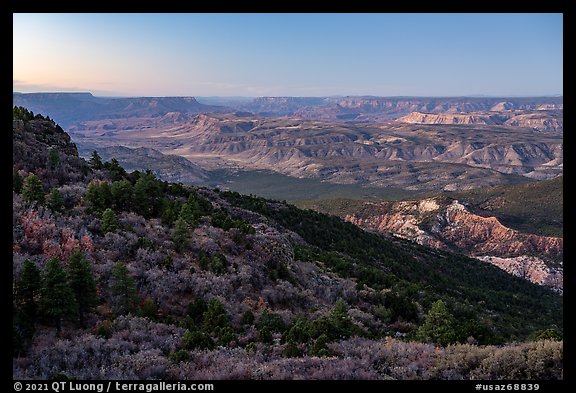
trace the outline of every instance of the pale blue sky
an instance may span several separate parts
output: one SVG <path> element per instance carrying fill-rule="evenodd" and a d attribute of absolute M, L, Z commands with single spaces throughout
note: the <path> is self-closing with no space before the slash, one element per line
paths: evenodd
<path fill-rule="evenodd" d="M 530 96 L 563 94 L 563 18 L 562 14 L 279 14 L 13 14 L 13 90 L 23 92 L 46 91 L 90 91 L 97 95 L 156 96 L 325 96 L 329 95 L 438 96 L 483 95 L 492 96 Z"/>

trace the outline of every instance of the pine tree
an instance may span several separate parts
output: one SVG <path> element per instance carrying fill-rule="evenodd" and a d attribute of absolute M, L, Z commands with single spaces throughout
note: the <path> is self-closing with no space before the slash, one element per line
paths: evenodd
<path fill-rule="evenodd" d="M 128 211 L 132 204 L 133 185 L 127 180 L 121 180 L 119 181 L 114 181 L 111 186 L 111 191 L 113 203 L 116 209 L 123 211 Z"/>
<path fill-rule="evenodd" d="M 42 183 L 38 177 L 35 174 L 31 173 L 25 178 L 22 190 L 22 197 L 27 203 L 31 203 L 35 201 L 39 203 L 44 203 L 44 195 Z"/>
<path fill-rule="evenodd" d="M 14 290 L 14 299 L 17 306 L 27 317 L 34 321 L 36 317 L 37 309 L 37 298 L 39 294 L 41 286 L 41 274 L 35 263 L 28 259 L 26 259 L 23 265 L 23 269 L 19 279 L 15 281 Z"/>
<path fill-rule="evenodd" d="M 206 332 L 198 330 L 190 331 L 191 330 L 186 330 L 183 335 L 182 340 L 182 348 L 186 350 L 197 349 L 207 349 L 211 350 L 214 349 L 215 345 L 214 341 L 212 339 Z"/>
<path fill-rule="evenodd" d="M 41 277 L 40 272 L 34 263 L 28 259 L 24 261 L 22 273 L 15 282 L 13 289 L 14 294 L 13 299 L 13 354 L 18 355 L 26 352 L 30 345 L 35 331 L 35 323 L 37 318 L 38 302 L 38 297 L 41 286 Z"/>
<path fill-rule="evenodd" d="M 104 212 L 102 216 L 102 224 L 101 229 L 103 233 L 113 232 L 117 230 L 118 227 L 116 218 L 115 214 L 113 210 L 109 208 L 107 208 Z"/>
<path fill-rule="evenodd" d="M 60 192 L 57 188 L 53 188 L 48 196 L 47 200 L 46 201 L 47 206 L 53 211 L 56 212 L 61 212 L 64 206 L 64 200 Z"/>
<path fill-rule="evenodd" d="M 340 297 L 336 302 L 332 311 L 329 317 L 329 321 L 330 323 L 333 336 L 332 338 L 337 339 L 349 337 L 359 332 L 357 328 L 352 321 L 348 313 L 348 307 L 345 301 Z"/>
<path fill-rule="evenodd" d="M 93 151 L 92 154 L 92 155 L 89 161 L 89 164 L 91 168 L 96 170 L 104 168 L 103 167 L 103 163 L 101 158 L 97 151 Z"/>
<path fill-rule="evenodd" d="M 104 168 L 109 172 L 111 176 L 113 181 L 119 181 L 123 179 L 127 176 L 127 172 L 125 170 L 114 157 L 109 161 L 111 162 L 107 162 L 104 164 Z"/>
<path fill-rule="evenodd" d="M 61 323 L 62 319 L 72 318 L 78 314 L 78 306 L 73 292 L 68 283 L 66 274 L 57 258 L 50 258 L 46 265 L 46 270 L 42 280 L 41 296 L 40 303 L 41 309 L 46 316 L 53 319 L 56 325 L 58 335 L 61 331 Z"/>
<path fill-rule="evenodd" d="M 192 302 L 190 302 L 187 308 L 187 314 L 193 322 L 196 327 L 200 326 L 203 322 L 204 314 L 207 310 L 207 304 L 202 297 L 198 297 Z"/>
<path fill-rule="evenodd" d="M 227 272 L 227 265 L 228 263 L 226 258 L 223 254 L 219 253 L 215 253 L 212 257 L 211 260 L 210 267 L 213 272 L 218 275 L 219 275 L 223 274 Z"/>
<path fill-rule="evenodd" d="M 294 341 L 293 339 L 289 339 L 287 343 L 287 345 L 283 352 L 284 356 L 289 357 L 298 357 L 302 356 L 302 352 L 298 347 Z"/>
<path fill-rule="evenodd" d="M 453 315 L 451 314 L 446 305 L 441 299 L 433 303 L 425 318 L 424 322 L 418 329 L 416 333 L 417 339 L 424 342 L 432 342 L 444 346 L 457 342 L 456 325 L 456 321 Z"/>
<path fill-rule="evenodd" d="M 151 320 L 156 320 L 158 316 L 158 306 L 150 296 L 148 296 L 141 302 L 139 310 L 139 315 L 143 317 L 147 318 Z"/>
<path fill-rule="evenodd" d="M 24 121 L 28 121 L 33 119 L 34 117 L 34 113 L 30 111 L 26 108 L 21 106 L 14 106 L 13 109 L 13 119 L 21 120 Z"/>
<path fill-rule="evenodd" d="M 179 203 L 170 199 L 166 198 L 162 198 L 161 205 L 161 221 L 163 224 L 171 226 L 178 218 L 180 209 L 179 208 Z"/>
<path fill-rule="evenodd" d="M 197 212 L 194 208 L 193 206 L 188 203 L 186 203 L 182 205 L 182 206 L 179 213 L 179 218 L 185 221 L 187 225 L 191 228 L 193 228 L 197 227 L 198 223 Z"/>
<path fill-rule="evenodd" d="M 57 168 L 60 162 L 60 159 L 59 154 L 57 150 L 53 148 L 49 148 L 48 159 L 48 167 L 53 170 Z"/>
<path fill-rule="evenodd" d="M 90 264 L 82 252 L 76 251 L 69 258 L 67 271 L 69 284 L 75 296 L 78 306 L 78 314 L 80 326 L 84 328 L 84 314 L 97 304 L 97 289 L 92 270 Z"/>
<path fill-rule="evenodd" d="M 161 205 L 161 191 L 158 182 L 153 174 L 149 170 L 145 173 L 140 175 L 134 186 L 133 193 L 133 207 L 135 212 L 147 218 L 153 217 L 155 213 L 159 212 Z"/>
<path fill-rule="evenodd" d="M 173 240 L 175 248 L 177 252 L 181 252 L 185 250 L 188 242 L 188 235 L 189 233 L 188 226 L 185 221 L 180 217 L 175 223 L 175 227 L 173 233 Z"/>
<path fill-rule="evenodd" d="M 112 204 L 112 196 L 110 184 L 106 182 L 91 181 L 88 186 L 84 197 L 90 207 L 91 211 L 96 212 L 103 212 L 107 208 L 109 208 Z"/>
<path fill-rule="evenodd" d="M 118 314 L 124 314 L 136 311 L 137 299 L 137 293 L 135 284 L 133 279 L 129 274 L 129 272 L 126 266 L 123 262 L 117 262 L 112 271 L 111 283 L 111 287 L 113 306 L 114 311 Z"/>
<path fill-rule="evenodd" d="M 327 346 L 328 340 L 328 338 L 326 334 L 321 334 L 316 340 L 315 344 L 311 351 L 312 356 L 324 357 L 329 356 L 330 352 Z"/>
<path fill-rule="evenodd" d="M 203 330 L 207 332 L 214 333 L 218 333 L 221 328 L 229 327 L 230 325 L 229 319 L 223 304 L 216 298 L 211 298 L 207 304 L 207 308 L 203 315 Z"/>

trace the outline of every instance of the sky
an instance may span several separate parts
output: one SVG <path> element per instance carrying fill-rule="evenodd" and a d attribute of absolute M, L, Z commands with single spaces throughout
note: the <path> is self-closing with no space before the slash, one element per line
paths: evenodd
<path fill-rule="evenodd" d="M 88 91 L 99 96 L 329 96 L 344 95 L 409 96 L 542 96 L 563 94 L 563 15 L 559 13 L 417 14 L 381 13 L 371 14 L 347 13 L 203 14 L 49 14 L 15 13 L 13 17 L 13 92 Z"/>

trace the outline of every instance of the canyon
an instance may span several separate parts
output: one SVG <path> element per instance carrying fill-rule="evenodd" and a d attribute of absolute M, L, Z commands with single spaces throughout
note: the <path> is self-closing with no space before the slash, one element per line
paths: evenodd
<path fill-rule="evenodd" d="M 373 124 L 351 123 L 335 123 L 289 118 L 266 118 L 234 113 L 230 114 L 199 114 L 184 122 L 173 122 L 170 114 L 154 118 L 127 118 L 86 121 L 68 128 L 78 145 L 142 147 L 155 149 L 163 153 L 181 156 L 206 169 L 233 167 L 248 170 L 265 169 L 300 178 L 315 178 L 326 182 L 374 187 L 396 186 L 412 190 L 438 189 L 453 190 L 520 182 L 522 178 L 547 179 L 562 174 L 563 154 L 562 134 L 557 132 L 543 133 L 528 128 L 484 125 L 427 125 L 400 123 Z"/>
<path fill-rule="evenodd" d="M 14 101 L 45 112 L 64 124 L 82 155 L 86 157 L 95 149 L 106 159 L 115 157 L 130 170 L 150 168 L 161 179 L 226 189 L 236 176 L 263 178 L 258 171 L 324 184 L 354 186 L 361 190 L 399 189 L 414 193 L 459 192 L 522 184 L 556 178 L 563 174 L 563 97 L 521 98 L 450 97 L 446 98 L 407 97 L 263 97 L 220 101 L 233 106 L 213 105 L 214 101 L 183 97 L 99 98 L 87 93 L 40 93 L 36 94 L 14 94 Z M 562 238 L 511 229 L 487 210 L 481 215 L 471 211 L 464 201 L 434 197 L 409 201 L 369 201 L 355 210 L 339 216 L 367 230 L 383 234 L 394 234 L 428 246 L 462 253 L 496 265 L 513 274 L 562 291 Z M 304 199 L 305 189 L 301 196 L 290 194 L 296 199 Z"/>

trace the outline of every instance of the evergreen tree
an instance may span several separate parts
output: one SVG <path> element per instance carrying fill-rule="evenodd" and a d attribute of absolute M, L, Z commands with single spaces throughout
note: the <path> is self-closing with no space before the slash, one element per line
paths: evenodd
<path fill-rule="evenodd" d="M 127 172 L 124 169 L 115 158 L 113 158 L 109 161 L 111 162 L 107 162 L 104 164 L 104 168 L 109 171 L 113 181 L 119 181 L 123 179 L 127 176 Z"/>
<path fill-rule="evenodd" d="M 204 314 L 207 310 L 207 304 L 202 297 L 199 297 L 194 300 L 194 302 L 190 302 L 187 308 L 187 314 L 193 322 L 196 327 L 200 326 L 203 322 Z"/>
<path fill-rule="evenodd" d="M 241 323 L 244 325 L 251 325 L 254 323 L 255 317 L 252 311 L 250 310 L 248 310 L 244 312 L 241 319 Z"/>
<path fill-rule="evenodd" d="M 540 330 L 536 332 L 533 336 L 535 341 L 547 340 L 558 341 L 562 341 L 563 337 L 561 333 L 556 329 L 552 328 L 547 328 L 549 329 Z"/>
<path fill-rule="evenodd" d="M 193 228 L 197 227 L 198 223 L 197 211 L 195 211 L 193 206 L 192 206 L 188 203 L 186 203 L 182 205 L 182 206 L 179 213 L 179 219 L 181 219 L 185 221 L 187 225 L 191 228 Z"/>
<path fill-rule="evenodd" d="M 111 284 L 112 302 L 114 311 L 118 314 L 124 314 L 136 311 L 137 299 L 137 290 L 133 279 L 129 274 L 129 272 L 126 266 L 123 262 L 117 262 L 112 271 Z"/>
<path fill-rule="evenodd" d="M 264 309 L 260 316 L 256 325 L 258 332 L 259 341 L 266 343 L 273 343 L 273 338 L 272 333 L 284 333 L 286 329 L 286 326 L 282 317 L 278 314 L 268 311 L 268 309 Z"/>
<path fill-rule="evenodd" d="M 302 356 L 302 352 L 298 347 L 295 342 L 291 339 L 289 339 L 287 343 L 287 345 L 283 352 L 284 356 L 289 357 L 298 357 Z"/>
<path fill-rule="evenodd" d="M 40 272 L 34 263 L 28 259 L 24 261 L 22 273 L 19 278 L 15 281 L 13 289 L 14 294 L 13 299 L 13 354 L 17 355 L 26 351 L 30 344 L 35 331 L 35 325 L 38 307 L 37 300 L 41 286 L 41 277 Z"/>
<path fill-rule="evenodd" d="M 147 218 L 151 218 L 160 210 L 161 204 L 161 191 L 158 182 L 149 170 L 145 173 L 140 175 L 134 186 L 133 193 L 133 207 L 135 212 L 142 215 Z"/>
<path fill-rule="evenodd" d="M 228 263 L 226 258 L 223 254 L 219 253 L 215 253 L 212 257 L 211 260 L 210 267 L 213 272 L 218 275 L 219 275 L 223 274 L 227 272 L 227 267 Z"/>
<path fill-rule="evenodd" d="M 78 314 L 80 326 L 84 328 L 84 314 L 97 304 L 97 289 L 92 270 L 90 264 L 82 252 L 76 250 L 70 257 L 68 263 L 68 282 L 75 296 L 78 306 Z"/>
<path fill-rule="evenodd" d="M 53 188 L 48 196 L 47 200 L 46 201 L 47 206 L 53 211 L 56 212 L 61 212 L 64 206 L 64 200 L 60 192 L 57 188 Z"/>
<path fill-rule="evenodd" d="M 329 356 L 330 352 L 327 346 L 328 340 L 328 338 L 326 334 L 321 334 L 317 339 L 314 346 L 311 351 L 312 356 L 324 357 Z"/>
<path fill-rule="evenodd" d="M 418 329 L 416 333 L 417 339 L 424 342 L 432 342 L 444 346 L 457 342 L 456 321 L 454 317 L 448 309 L 446 305 L 441 299 L 433 303 L 425 318 L 424 322 Z"/>
<path fill-rule="evenodd" d="M 360 333 L 348 314 L 348 307 L 345 301 L 340 297 L 336 302 L 332 311 L 329 318 L 330 323 L 333 336 L 331 337 L 335 339 L 346 338 L 354 335 Z"/>
<path fill-rule="evenodd" d="M 207 304 L 207 308 L 203 315 L 203 330 L 207 332 L 214 333 L 218 334 L 221 328 L 230 327 L 230 322 L 227 315 L 223 304 L 219 300 L 215 298 L 211 298 Z"/>
<path fill-rule="evenodd" d="M 108 182 L 91 181 L 88 186 L 84 197 L 88 204 L 90 208 L 93 212 L 103 212 L 107 208 L 109 208 L 112 204 L 112 195 L 110 185 Z"/>
<path fill-rule="evenodd" d="M 28 121 L 33 119 L 34 117 L 34 113 L 26 108 L 21 106 L 14 106 L 13 109 L 13 119 L 17 120 Z"/>
<path fill-rule="evenodd" d="M 77 303 L 73 292 L 68 283 L 66 274 L 57 258 L 50 258 L 46 265 L 46 270 L 42 280 L 41 296 L 40 303 L 41 309 L 46 316 L 54 320 L 57 330 L 58 335 L 61 331 L 61 323 L 62 319 L 71 318 L 77 315 L 78 311 Z"/>
<path fill-rule="evenodd" d="M 103 168 L 103 163 L 101 157 L 95 149 L 92 153 L 91 157 L 89 160 L 89 164 L 92 169 L 98 170 Z"/>
<path fill-rule="evenodd" d="M 53 170 L 57 168 L 60 162 L 60 159 L 59 154 L 57 150 L 53 148 L 49 148 L 48 159 L 48 167 Z"/>
<path fill-rule="evenodd" d="M 188 242 L 188 238 L 189 232 L 188 227 L 186 223 L 183 219 L 179 218 L 175 223 L 175 227 L 173 233 L 173 240 L 176 252 L 181 252 L 185 250 Z"/>
<path fill-rule="evenodd" d="M 31 203 L 35 201 L 39 203 L 44 203 L 44 195 L 42 183 L 38 177 L 35 174 L 31 173 L 25 178 L 22 190 L 22 197 L 27 203 Z"/>
<path fill-rule="evenodd" d="M 122 211 L 126 211 L 130 210 L 132 203 L 133 185 L 127 180 L 122 180 L 118 181 L 114 181 L 111 186 L 111 191 L 113 203 L 116 209 Z"/>
<path fill-rule="evenodd" d="M 195 191 L 191 191 L 189 197 L 188 201 L 187 203 L 194 207 L 198 213 L 198 216 L 209 215 L 213 210 L 212 204 L 206 199 L 202 197 L 197 193 Z"/>
<path fill-rule="evenodd" d="M 150 296 L 148 296 L 141 302 L 139 311 L 139 315 L 140 315 L 151 320 L 156 320 L 158 317 L 158 306 Z"/>
<path fill-rule="evenodd" d="M 19 279 L 15 281 L 14 290 L 14 299 L 18 308 L 33 320 L 35 320 L 37 311 L 37 299 L 41 286 L 41 274 L 35 263 L 28 259 L 26 259 L 23 265 L 23 269 Z"/>
<path fill-rule="evenodd" d="M 117 230 L 118 226 L 115 214 L 113 210 L 109 208 L 108 208 L 103 212 L 102 219 L 102 224 L 101 229 L 103 233 L 113 232 Z"/>
<path fill-rule="evenodd" d="M 283 341 L 288 341 L 292 340 L 296 343 L 308 343 L 310 340 L 313 332 L 311 328 L 311 322 L 307 319 L 301 316 L 294 321 L 292 326 L 289 330 L 285 332 L 282 337 Z"/>
<path fill-rule="evenodd" d="M 183 335 L 182 340 L 182 345 L 183 349 L 187 350 L 196 349 L 206 349 L 211 350 L 215 348 L 215 344 L 211 337 L 205 332 L 199 330 L 195 330 L 191 331 L 190 330 L 186 330 Z"/>
<path fill-rule="evenodd" d="M 162 198 L 161 205 L 161 222 L 166 225 L 171 225 L 178 219 L 179 215 L 179 211 L 180 211 L 178 202 L 167 198 Z"/>

